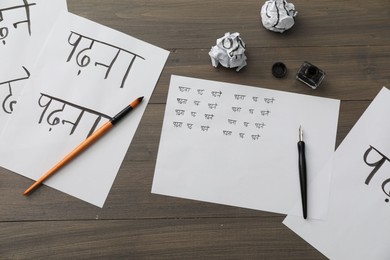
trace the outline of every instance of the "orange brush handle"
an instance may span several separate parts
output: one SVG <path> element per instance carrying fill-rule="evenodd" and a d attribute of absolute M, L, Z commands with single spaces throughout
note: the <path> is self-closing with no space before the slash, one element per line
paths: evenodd
<path fill-rule="evenodd" d="M 113 125 L 110 121 L 106 123 L 101 127 L 97 130 L 90 136 L 59 162 L 42 176 L 22 194 L 27 195 L 37 187 L 40 185 L 48 178 L 73 159 L 82 152 L 88 147 L 102 136 L 110 129 L 111 129 Z"/>

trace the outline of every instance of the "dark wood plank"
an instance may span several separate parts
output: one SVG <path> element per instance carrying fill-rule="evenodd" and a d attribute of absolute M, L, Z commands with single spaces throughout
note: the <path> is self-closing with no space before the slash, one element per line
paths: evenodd
<path fill-rule="evenodd" d="M 260 8 L 265 1 L 249 0 L 244 2 L 240 1 L 185 1 L 165 0 L 162 4 L 160 0 L 138 1 L 127 0 L 115 1 L 96 0 L 92 1 L 68 0 L 70 11 L 96 21 L 123 32 L 168 49 L 181 48 L 210 48 L 220 36 L 227 32 L 239 31 L 248 46 L 257 47 L 314 46 L 330 46 L 387 45 L 390 40 L 390 34 L 388 27 L 390 20 L 390 1 L 372 0 L 368 2 L 364 0 L 330 1 L 317 1 L 301 0 L 289 1 L 295 4 L 298 13 L 296 25 L 289 31 L 283 34 L 277 34 L 265 30 L 261 24 L 260 13 Z"/>
<path fill-rule="evenodd" d="M 224 218 L 202 219 L 157 219 L 153 221 L 147 220 L 101 221 L 71 221 L 6 223 L 0 223 L 1 235 L 0 254 L 3 258 L 22 259 L 29 258 L 36 259 L 50 257 L 57 259 L 205 259 L 284 259 L 319 260 L 327 259 L 281 224 L 282 217 L 275 218 Z"/>

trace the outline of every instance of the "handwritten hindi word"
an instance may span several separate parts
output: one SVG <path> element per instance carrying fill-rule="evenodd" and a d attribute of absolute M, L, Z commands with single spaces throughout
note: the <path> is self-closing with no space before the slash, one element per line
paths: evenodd
<path fill-rule="evenodd" d="M 188 99 L 181 98 L 177 98 L 178 103 L 181 104 L 186 104 L 188 100 Z"/>
<path fill-rule="evenodd" d="M 3 82 L 0 83 L 0 86 L 5 85 L 8 87 L 8 92 L 9 92 L 5 97 L 2 103 L 2 108 L 5 113 L 10 114 L 12 113 L 14 109 L 14 105 L 17 103 L 16 98 L 15 96 L 13 99 L 12 83 L 19 81 L 25 80 L 29 78 L 30 76 L 30 72 L 24 67 L 22 67 L 24 71 L 26 74 L 26 76 L 10 80 Z"/>
<path fill-rule="evenodd" d="M 214 116 L 214 114 L 205 114 L 204 117 L 205 115 L 205 119 L 210 120 L 212 120 Z"/>
<path fill-rule="evenodd" d="M 176 111 L 175 109 L 176 115 L 180 116 L 185 114 L 185 110 L 180 109 L 176 109 Z"/>
<path fill-rule="evenodd" d="M 27 0 L 23 0 L 23 4 L 21 5 L 17 5 L 4 8 L 0 9 L 0 40 L 2 41 L 3 45 L 6 45 L 6 39 L 9 35 L 10 31 L 10 26 L 6 25 L 4 27 L 3 24 L 5 21 L 4 17 L 6 16 L 5 14 L 11 11 L 17 12 L 18 11 L 22 11 L 23 13 L 23 17 L 22 19 L 15 22 L 11 22 L 13 27 L 17 29 L 20 24 L 26 24 L 28 33 L 31 37 L 31 26 L 30 11 L 30 7 L 36 5 L 36 3 L 28 3 L 28 1 Z"/>
<path fill-rule="evenodd" d="M 211 93 L 213 97 L 221 97 L 222 95 L 222 91 L 212 91 Z"/>
<path fill-rule="evenodd" d="M 45 121 L 49 126 L 49 131 L 52 131 L 53 126 L 57 126 L 61 123 L 63 125 L 68 124 L 72 126 L 70 130 L 69 135 L 73 134 L 80 123 L 84 115 L 87 113 L 91 115 L 95 118 L 89 131 L 86 138 L 90 136 L 96 129 L 103 117 L 104 118 L 109 120 L 112 118 L 109 116 L 95 111 L 54 97 L 41 93 L 41 97 L 39 98 L 38 103 L 39 107 L 43 108 L 42 112 L 39 119 L 38 123 L 41 124 Z M 61 115 L 67 107 L 69 107 L 77 111 L 78 115 L 76 119 L 72 121 L 60 118 Z M 66 116 L 67 112 L 63 114 Z"/>
<path fill-rule="evenodd" d="M 235 112 L 241 112 L 242 108 L 240 107 L 232 107 L 232 111 Z"/>
<path fill-rule="evenodd" d="M 259 140 L 260 136 L 259 134 L 255 135 L 251 135 L 252 139 L 255 140 Z"/>
<path fill-rule="evenodd" d="M 235 94 L 234 96 L 236 100 L 245 100 L 246 95 Z"/>
<path fill-rule="evenodd" d="M 179 91 L 182 92 L 190 92 L 191 88 L 187 87 L 179 86 Z"/>
<path fill-rule="evenodd" d="M 366 185 L 369 185 L 371 181 L 374 176 L 386 161 L 390 161 L 390 159 L 383 154 L 378 150 L 372 146 L 369 147 L 364 154 L 363 158 L 365 163 L 369 166 L 374 168 L 370 173 L 366 179 L 365 182 Z M 390 197 L 390 187 L 389 182 L 390 184 L 390 178 L 384 180 L 381 186 L 382 190 L 386 196 Z M 375 162 L 368 162 L 368 158 L 369 154 L 374 151 L 378 156 L 379 154 L 382 158 L 381 159 Z M 385 201 L 387 203 L 390 201 L 389 198 L 386 198 Z"/>
<path fill-rule="evenodd" d="M 255 126 L 260 129 L 260 128 L 264 128 L 265 124 L 263 123 L 255 123 Z"/>
<path fill-rule="evenodd" d="M 218 105 L 217 103 L 208 103 L 208 107 L 211 109 L 216 109 Z"/>
<path fill-rule="evenodd" d="M 203 94 L 205 90 L 203 89 L 198 89 L 197 92 L 199 95 L 203 95 Z"/>
<path fill-rule="evenodd" d="M 223 130 L 223 134 L 227 136 L 231 136 L 233 132 L 228 130 Z"/>
<path fill-rule="evenodd" d="M 268 104 L 272 104 L 275 100 L 274 98 L 264 98 L 264 102 Z"/>
<path fill-rule="evenodd" d="M 119 87 L 123 88 L 130 72 L 136 59 L 140 59 L 145 60 L 145 58 L 137 54 L 102 41 L 90 38 L 72 31 L 69 36 L 68 41 L 69 45 L 73 47 L 67 59 L 67 62 L 70 62 L 75 55 L 75 63 L 81 68 L 77 71 L 79 76 L 81 73 L 81 69 L 86 67 L 90 64 L 92 59 L 89 55 L 95 45 L 99 45 L 105 48 L 114 50 L 113 57 L 111 57 L 109 62 L 105 63 L 101 62 L 94 62 L 95 67 L 99 66 L 104 68 L 104 79 L 108 78 L 112 69 L 114 68 L 116 62 L 121 55 L 126 55 L 126 59 L 128 63 L 126 68 L 116 68 L 123 71 L 122 76 L 121 82 Z"/>

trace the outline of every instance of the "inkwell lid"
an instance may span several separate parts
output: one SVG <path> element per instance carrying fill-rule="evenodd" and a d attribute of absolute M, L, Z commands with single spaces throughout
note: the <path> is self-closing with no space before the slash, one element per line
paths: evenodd
<path fill-rule="evenodd" d="M 277 78 L 281 78 L 285 77 L 286 73 L 287 73 L 287 69 L 285 65 L 281 62 L 276 62 L 272 67 L 272 74 Z"/>

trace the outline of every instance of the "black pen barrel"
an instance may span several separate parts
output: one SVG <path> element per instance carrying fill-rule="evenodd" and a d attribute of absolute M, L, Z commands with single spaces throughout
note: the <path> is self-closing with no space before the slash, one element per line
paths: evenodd
<path fill-rule="evenodd" d="M 303 216 L 305 220 L 307 217 L 307 189 L 306 170 L 305 150 L 305 144 L 303 141 L 299 141 L 298 143 L 299 163 L 299 176 L 300 180 L 301 196 L 303 212 Z"/>
<path fill-rule="evenodd" d="M 120 121 L 129 113 L 133 110 L 133 107 L 129 106 L 127 107 L 120 112 L 111 119 L 111 123 L 114 125 Z"/>
<path fill-rule="evenodd" d="M 126 107 L 120 112 L 111 119 L 110 122 L 114 125 L 120 121 L 128 114 L 137 106 L 141 103 L 144 97 L 142 96 L 133 101 L 130 105 Z"/>

